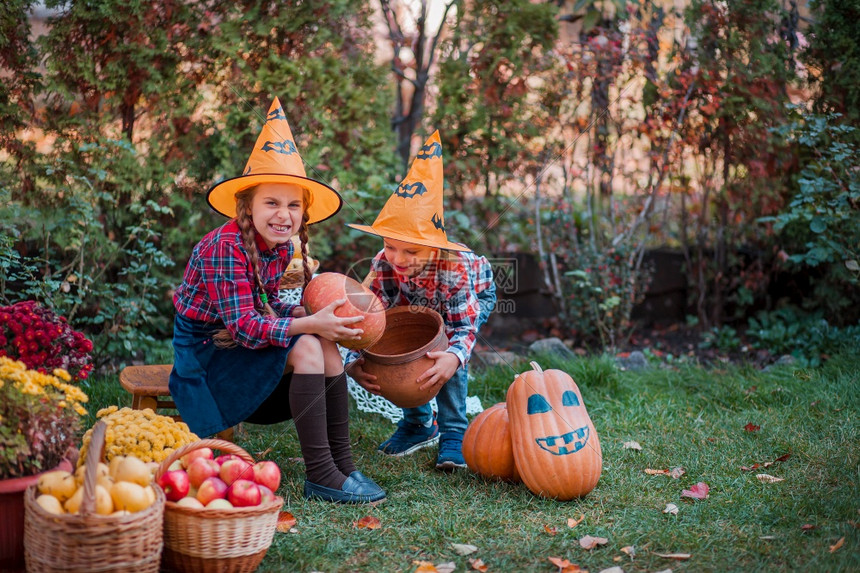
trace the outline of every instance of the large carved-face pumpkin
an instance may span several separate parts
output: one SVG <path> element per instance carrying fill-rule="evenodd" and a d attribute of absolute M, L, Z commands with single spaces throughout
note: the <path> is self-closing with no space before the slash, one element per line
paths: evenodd
<path fill-rule="evenodd" d="M 533 370 L 518 375 L 507 391 L 507 405 L 510 422 L 514 458 L 522 480 L 533 493 L 544 497 L 567 500 L 585 495 L 595 487 L 602 471 L 602 455 L 597 433 L 584 405 L 579 388 L 570 376 L 559 370 L 543 371 L 537 363 L 531 362 Z"/>
<path fill-rule="evenodd" d="M 521 481 L 516 466 L 513 455 L 508 414 L 506 404 L 502 402 L 494 405 L 477 415 L 468 426 L 463 437 L 462 452 L 467 465 L 473 471 L 487 478 L 517 482 Z"/>

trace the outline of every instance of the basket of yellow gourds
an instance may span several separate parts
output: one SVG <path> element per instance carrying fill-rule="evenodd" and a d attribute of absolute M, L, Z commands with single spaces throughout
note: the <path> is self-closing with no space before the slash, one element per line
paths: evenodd
<path fill-rule="evenodd" d="M 163 547 L 163 519 L 165 496 L 161 488 L 151 483 L 151 472 L 144 462 L 131 456 L 120 458 L 111 466 L 103 463 L 106 424 L 100 420 L 94 427 L 84 464 L 74 474 L 60 470 L 43 474 L 38 483 L 29 487 L 25 493 L 25 519 L 24 542 L 27 571 L 60 572 L 105 572 L 134 571 L 138 573 L 158 571 Z"/>

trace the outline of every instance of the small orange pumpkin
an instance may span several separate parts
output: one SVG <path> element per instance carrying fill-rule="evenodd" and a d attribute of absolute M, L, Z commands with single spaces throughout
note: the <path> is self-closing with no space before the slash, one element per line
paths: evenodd
<path fill-rule="evenodd" d="M 490 407 L 477 415 L 471 422 L 467 428 L 463 438 L 462 451 L 466 463 L 471 470 L 487 478 L 516 482 L 521 481 L 514 459 L 513 454 L 508 414 L 505 402 L 501 402 Z"/>
<path fill-rule="evenodd" d="M 585 407 L 579 388 L 569 375 L 559 370 L 543 371 L 537 363 L 531 362 L 532 370 L 518 375 L 507 391 L 507 402 L 510 421 L 513 453 L 517 468 L 524 483 L 536 495 L 565 501 L 585 495 L 595 487 L 602 471 L 602 453 L 597 433 Z"/>

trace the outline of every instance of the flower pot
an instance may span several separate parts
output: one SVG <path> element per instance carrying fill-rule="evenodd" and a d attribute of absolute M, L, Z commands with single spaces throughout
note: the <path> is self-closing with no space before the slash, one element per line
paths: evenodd
<path fill-rule="evenodd" d="M 404 408 L 410 408 L 427 404 L 438 392 L 441 386 L 437 385 L 421 391 L 416 379 L 436 362 L 425 355 L 429 352 L 446 350 L 449 345 L 441 315 L 427 307 L 401 306 L 386 310 L 386 328 L 381 338 L 364 352 L 365 362 L 362 369 L 377 377 L 376 384 L 380 387 L 381 395 L 397 406 Z"/>
<path fill-rule="evenodd" d="M 24 557 L 24 494 L 27 487 L 36 483 L 43 472 L 29 476 L 0 480 L 0 571 L 23 571 L 25 566 Z M 64 460 L 55 469 L 72 470 L 71 464 Z"/>

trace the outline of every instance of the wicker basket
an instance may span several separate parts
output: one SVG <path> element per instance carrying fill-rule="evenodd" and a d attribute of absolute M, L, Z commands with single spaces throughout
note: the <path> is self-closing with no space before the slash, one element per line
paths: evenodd
<path fill-rule="evenodd" d="M 299 262 L 295 265 L 291 264 L 283 274 L 279 285 L 282 290 L 303 288 L 304 284 L 304 269 L 300 258 L 292 260 Z M 308 256 L 308 262 L 312 276 L 318 269 L 321 262 Z"/>
<path fill-rule="evenodd" d="M 164 541 L 163 566 L 166 570 L 193 573 L 234 573 L 251 572 L 257 569 L 272 542 L 277 524 L 277 519 L 284 500 L 280 496 L 273 501 L 253 507 L 239 507 L 228 509 L 198 509 L 179 506 L 174 502 L 167 501 L 164 517 Z M 160 464 L 156 477 L 165 472 L 174 461 L 191 451 L 206 447 L 237 455 L 246 461 L 254 464 L 254 459 L 242 448 L 230 442 L 217 439 L 205 439 L 180 447 Z"/>
<path fill-rule="evenodd" d="M 150 507 L 126 516 L 108 516 L 95 514 L 96 467 L 103 454 L 106 425 L 102 420 L 95 425 L 85 464 L 87 469 L 84 484 L 84 493 L 79 513 L 58 515 L 49 513 L 36 503 L 37 492 L 35 484 L 25 491 L 25 524 L 24 539 L 27 572 L 79 572 L 84 573 L 107 572 L 158 572 L 163 546 L 163 518 L 165 499 L 163 491 L 153 484 L 157 499 Z"/>

